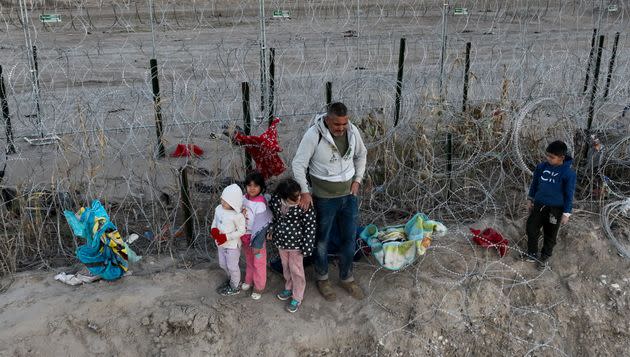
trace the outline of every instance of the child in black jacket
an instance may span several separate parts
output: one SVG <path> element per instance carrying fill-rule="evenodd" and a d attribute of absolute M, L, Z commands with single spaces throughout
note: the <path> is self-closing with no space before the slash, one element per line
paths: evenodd
<path fill-rule="evenodd" d="M 274 217 L 272 239 L 279 251 L 283 269 L 283 275 L 285 279 L 285 289 L 276 296 L 281 300 L 290 300 L 286 310 L 292 313 L 296 311 L 302 302 L 306 283 L 303 262 L 304 257 L 311 255 L 314 250 L 316 226 L 315 212 L 313 207 L 306 211 L 299 207 L 301 190 L 298 183 L 290 178 L 279 183 L 269 203 L 270 208 Z"/>

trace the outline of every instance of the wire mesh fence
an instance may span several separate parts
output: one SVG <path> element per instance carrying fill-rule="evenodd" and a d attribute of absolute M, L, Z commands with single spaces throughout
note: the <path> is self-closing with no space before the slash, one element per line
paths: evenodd
<path fill-rule="evenodd" d="M 553 139 L 566 140 L 575 155 L 580 179 L 577 198 L 581 205 L 591 205 L 627 197 L 630 190 L 629 106 L 630 40 L 627 33 L 627 4 L 585 1 L 460 1 L 445 7 L 438 1 L 268 1 L 262 28 L 258 2 L 240 0 L 182 1 L 0 1 L 0 63 L 6 89 L 5 134 L 0 140 L 7 153 L 3 159 L 0 258 L 1 274 L 71 263 L 77 243 L 60 213 L 101 199 L 124 234 L 137 233 L 144 237 L 135 248 L 142 254 L 188 249 L 208 256 L 208 226 L 222 186 L 245 177 L 245 161 L 242 148 L 233 146 L 223 132 L 234 125 L 243 125 L 242 82 L 250 83 L 254 134 L 265 130 L 269 114 L 281 118 L 280 139 L 283 159 L 289 164 L 305 129 L 326 104 L 326 83 L 331 81 L 331 100 L 346 102 L 370 149 L 367 178 L 362 192 L 361 221 L 381 224 L 399 222 L 418 210 L 445 222 L 473 222 L 490 217 L 519 218 L 533 166 L 542 159 L 545 145 Z M 452 260 L 460 247 L 449 241 L 435 247 L 436 259 L 446 265 L 441 273 L 452 271 L 462 260 Z M 163 135 L 156 138 L 156 110 L 150 63 L 151 58 L 157 62 Z M 182 211 L 181 168 L 187 168 L 193 211 L 189 218 Z M 200 157 L 176 158 L 168 156 L 179 143 L 200 145 L 206 153 Z M 181 231 L 187 219 L 194 222 L 193 244 L 187 247 Z M 605 145 L 602 152 L 591 149 L 592 134 Z M 165 146 L 167 157 L 159 157 L 158 140 Z M 600 57 L 597 47 L 599 36 L 605 36 Z M 466 232 L 453 232 L 454 242 L 462 239 Z M 470 42 L 470 57 L 466 60 L 466 44 Z M 269 69 L 273 47 L 273 74 Z M 268 85 L 273 78 L 273 99 Z M 407 46 L 401 55 L 401 38 Z M 465 82 L 466 62 L 470 69 Z M 401 108 L 396 119 L 396 102 Z"/>
<path fill-rule="evenodd" d="M 241 0 L 177 1 L 45 1 L 1 0 L 0 5 L 0 63 L 4 82 L 3 133 L 0 144 L 4 146 L 0 243 L 0 275 L 73 263 L 77 244 L 60 212 L 102 200 L 122 234 L 138 233 L 141 237 L 133 248 L 141 255 L 186 251 L 211 256 L 208 228 L 220 191 L 226 184 L 244 179 L 246 165 L 242 147 L 233 146 L 223 132 L 244 123 L 242 82 L 250 83 L 254 134 L 265 131 L 270 114 L 282 119 L 279 129 L 282 157 L 289 165 L 300 139 L 316 114 L 323 111 L 329 98 L 346 103 L 369 148 L 368 167 L 360 208 L 361 223 L 397 224 L 419 210 L 453 226 L 481 221 L 514 221 L 524 215 L 523 203 L 534 165 L 543 159 L 545 144 L 554 139 L 566 140 L 575 156 L 579 179 L 577 198 L 579 207 L 600 211 L 605 232 L 621 252 L 628 252 L 626 199 L 630 192 L 630 46 L 627 3 L 610 1 L 457 1 L 453 2 L 400 0 L 342 1 L 267 1 L 261 18 L 259 2 Z M 502 262 L 489 262 L 475 253 L 462 230 L 454 229 L 421 263 L 431 260 L 429 271 L 411 268 L 399 274 L 467 290 L 474 277 L 496 285 L 484 285 L 488 294 L 507 289 L 530 289 L 534 280 Z M 518 331 L 501 331 L 503 336 L 530 352 L 546 349 L 562 354 L 562 348 L 550 341 L 558 331 L 558 321 L 549 311 L 513 302 L 511 306 L 486 313 L 489 317 L 530 318 L 550 339 L 526 342 Z M 391 311 L 391 319 L 374 322 L 379 327 L 402 324 L 382 336 L 399 333 L 405 326 L 441 316 L 450 321 L 457 318 L 448 302 L 460 300 L 444 296 L 439 304 L 408 318 Z M 206 152 L 199 157 L 170 158 L 176 144 L 196 144 Z M 182 170 L 186 170 L 193 214 L 186 216 L 182 200 Z M 158 138 L 154 78 L 159 79 L 159 101 L 162 136 Z M 193 220 L 192 244 L 188 246 L 182 226 Z M 372 289 L 371 302 L 389 312 L 377 290 Z M 382 284 L 386 277 L 373 274 L 370 286 Z M 157 78 L 151 74 L 150 59 L 156 59 Z M 478 321 L 470 325 L 477 329 L 493 327 Z M 160 157 L 159 141 L 165 146 L 166 157 Z M 596 138 L 604 149 L 595 149 Z"/>

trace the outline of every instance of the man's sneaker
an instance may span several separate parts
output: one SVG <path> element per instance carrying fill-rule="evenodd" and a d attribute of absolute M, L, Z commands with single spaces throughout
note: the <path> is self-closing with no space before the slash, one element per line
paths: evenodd
<path fill-rule="evenodd" d="M 527 262 L 528 262 L 532 263 L 537 261 L 538 257 L 538 256 L 536 253 L 530 254 L 526 252 L 522 252 L 520 256 L 521 259 Z"/>
<path fill-rule="evenodd" d="M 252 285 L 245 283 L 244 282 L 241 286 L 241 290 L 246 291 L 248 291 L 252 286 Z"/>
<path fill-rule="evenodd" d="M 291 290 L 287 290 L 285 289 L 276 295 L 279 300 L 285 301 L 292 297 L 292 292 Z"/>
<path fill-rule="evenodd" d="M 541 256 L 537 263 L 537 266 L 538 270 L 543 271 L 547 269 L 551 270 L 551 266 L 549 260 L 550 257 L 544 256 L 545 255 Z"/>
<path fill-rule="evenodd" d="M 219 293 L 221 293 L 226 287 L 230 286 L 230 281 L 229 279 L 225 281 L 220 285 L 216 288 L 216 292 Z"/>
<path fill-rule="evenodd" d="M 261 297 L 262 296 L 261 293 L 254 291 L 253 293 L 252 291 L 251 298 L 254 300 L 259 300 Z"/>
<path fill-rule="evenodd" d="M 300 302 L 294 299 L 291 299 L 291 300 L 287 306 L 286 309 L 288 312 L 293 313 L 297 311 L 300 305 Z"/>
<path fill-rule="evenodd" d="M 238 294 L 240 291 L 240 289 L 231 287 L 231 285 L 229 285 L 223 289 L 219 294 L 223 296 L 230 296 Z"/>

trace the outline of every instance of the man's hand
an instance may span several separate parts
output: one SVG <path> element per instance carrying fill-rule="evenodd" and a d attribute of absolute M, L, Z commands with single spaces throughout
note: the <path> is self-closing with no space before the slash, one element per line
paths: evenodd
<path fill-rule="evenodd" d="M 360 186 L 361 184 L 359 182 L 355 181 L 351 183 L 351 193 L 352 195 L 357 196 L 359 192 Z"/>
<path fill-rule="evenodd" d="M 312 196 L 310 193 L 306 192 L 307 193 L 301 193 L 301 196 L 299 206 L 305 211 L 306 211 L 311 207 L 313 206 L 313 201 Z"/>
<path fill-rule="evenodd" d="M 533 208 L 533 203 L 532 201 L 528 199 L 527 202 L 527 208 L 528 212 L 531 212 Z"/>
<path fill-rule="evenodd" d="M 569 221 L 570 216 L 564 215 L 563 213 L 561 220 L 561 224 L 563 224 L 563 225 L 568 223 Z"/>

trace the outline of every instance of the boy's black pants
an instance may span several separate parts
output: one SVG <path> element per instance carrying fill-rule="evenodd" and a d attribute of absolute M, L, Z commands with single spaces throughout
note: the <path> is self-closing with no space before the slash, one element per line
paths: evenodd
<path fill-rule="evenodd" d="M 552 255 L 553 249 L 556 243 L 556 239 L 561 222 L 563 211 L 563 207 L 551 207 L 538 204 L 534 204 L 527 221 L 526 229 L 528 238 L 528 254 L 532 256 L 538 253 L 538 242 L 541 228 L 542 228 L 544 240 L 543 247 L 541 253 L 541 257 L 551 257 Z"/>

